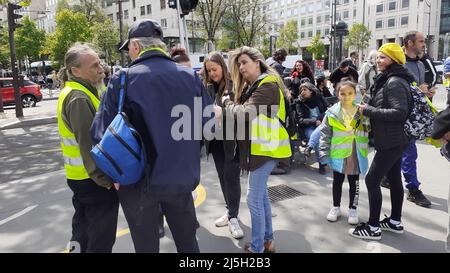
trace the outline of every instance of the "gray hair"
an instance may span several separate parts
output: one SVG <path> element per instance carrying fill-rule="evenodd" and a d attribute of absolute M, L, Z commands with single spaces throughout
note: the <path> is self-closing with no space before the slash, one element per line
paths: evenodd
<path fill-rule="evenodd" d="M 64 67 L 62 67 L 58 75 L 59 76 L 59 80 L 63 83 L 70 80 L 74 77 L 71 70 L 74 67 L 80 67 L 81 65 L 80 58 L 82 54 L 91 52 L 96 53 L 94 49 L 89 45 L 85 43 L 76 42 L 73 46 L 69 48 L 65 55 L 64 60 Z"/>
<path fill-rule="evenodd" d="M 138 37 L 130 39 L 130 41 L 137 42 L 142 48 L 143 49 L 151 48 L 155 48 L 155 47 L 163 49 L 165 51 L 167 51 L 167 47 L 166 45 L 161 39 L 152 37 Z"/>

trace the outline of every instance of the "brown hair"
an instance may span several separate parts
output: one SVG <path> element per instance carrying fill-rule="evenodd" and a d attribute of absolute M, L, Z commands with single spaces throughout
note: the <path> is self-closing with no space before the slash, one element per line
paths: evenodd
<path fill-rule="evenodd" d="M 222 81 L 219 85 L 219 90 L 221 91 L 225 90 L 229 90 L 231 89 L 230 82 L 230 74 L 229 74 L 227 66 L 223 57 L 219 52 L 212 52 L 204 59 L 203 64 L 203 68 L 202 70 L 204 74 L 204 77 L 203 82 L 205 87 L 209 84 L 213 83 L 210 78 L 207 70 L 206 67 L 207 62 L 211 61 L 221 66 L 222 70 Z"/>
<path fill-rule="evenodd" d="M 349 86 L 349 87 L 353 88 L 355 95 L 356 93 L 356 84 L 352 81 L 348 79 L 350 78 L 343 78 L 337 85 L 335 93 L 335 96 L 339 96 L 340 89 L 345 86 Z"/>

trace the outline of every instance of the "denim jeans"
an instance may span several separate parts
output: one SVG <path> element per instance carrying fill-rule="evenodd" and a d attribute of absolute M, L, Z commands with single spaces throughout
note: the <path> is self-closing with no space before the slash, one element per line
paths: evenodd
<path fill-rule="evenodd" d="M 416 140 L 412 139 L 409 144 L 402 157 L 402 162 L 401 167 L 403 175 L 405 180 L 406 186 L 406 188 L 411 189 L 419 189 L 420 184 L 422 184 L 418 181 L 417 172 L 417 163 L 416 163 L 418 155 L 417 154 Z"/>
<path fill-rule="evenodd" d="M 277 163 L 275 160 L 270 160 L 254 171 L 249 172 L 248 180 L 247 203 L 250 211 L 251 217 L 252 234 L 251 251 L 261 253 L 264 251 L 264 240 L 273 240 L 272 217 L 271 206 L 268 194 L 267 183 L 269 176 L 271 172 Z"/>
<path fill-rule="evenodd" d="M 308 146 L 313 148 L 314 149 L 317 162 L 319 162 L 319 145 L 321 130 L 321 126 L 319 126 L 315 128 L 314 127 L 310 127 L 306 128 L 305 133 L 309 140 L 308 141 Z"/>

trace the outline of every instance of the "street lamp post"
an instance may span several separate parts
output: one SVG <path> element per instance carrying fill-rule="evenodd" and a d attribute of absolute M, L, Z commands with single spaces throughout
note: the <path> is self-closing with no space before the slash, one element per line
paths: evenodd
<path fill-rule="evenodd" d="M 427 43 L 426 41 L 427 47 L 427 52 L 429 55 L 429 52 L 431 44 L 430 28 L 431 22 L 431 1 L 430 3 L 426 0 L 420 0 L 420 2 L 424 2 L 427 6 L 429 11 L 424 13 L 428 14 L 428 22 L 427 39 Z"/>

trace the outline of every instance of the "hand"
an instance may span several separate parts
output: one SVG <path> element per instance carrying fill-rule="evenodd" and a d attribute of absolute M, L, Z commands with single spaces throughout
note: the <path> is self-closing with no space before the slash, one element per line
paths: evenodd
<path fill-rule="evenodd" d="M 430 88 L 426 94 L 429 98 L 432 98 L 436 93 L 436 91 L 437 87 L 434 87 Z"/>
<path fill-rule="evenodd" d="M 363 114 L 363 110 L 367 107 L 367 105 L 363 103 L 361 103 L 357 105 L 360 113 Z"/>
<path fill-rule="evenodd" d="M 428 92 L 428 84 L 424 83 L 420 85 L 419 88 L 423 93 L 427 94 Z"/>
<path fill-rule="evenodd" d="M 119 190 L 120 186 L 120 184 L 118 183 L 114 183 L 114 187 L 116 190 L 117 192 Z"/>
<path fill-rule="evenodd" d="M 321 122 L 320 120 L 316 120 L 316 126 L 318 126 L 322 123 Z"/>
<path fill-rule="evenodd" d="M 222 115 L 222 107 L 215 105 L 214 104 L 214 108 L 215 118 L 217 119 L 221 119 Z"/>

